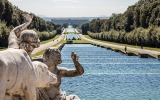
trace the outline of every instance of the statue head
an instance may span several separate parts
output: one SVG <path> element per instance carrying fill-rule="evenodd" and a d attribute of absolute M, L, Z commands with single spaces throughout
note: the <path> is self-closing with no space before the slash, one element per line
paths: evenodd
<path fill-rule="evenodd" d="M 40 41 L 38 36 L 36 32 L 32 30 L 25 30 L 20 33 L 19 42 L 18 41 L 20 49 L 24 49 L 30 56 L 31 52 L 35 49 L 33 48 L 36 48 L 40 46 Z"/>
<path fill-rule="evenodd" d="M 62 62 L 61 58 L 61 54 L 59 49 L 55 48 L 49 48 L 44 52 L 43 57 L 43 62 L 49 67 L 53 65 L 57 65 L 61 63 Z"/>

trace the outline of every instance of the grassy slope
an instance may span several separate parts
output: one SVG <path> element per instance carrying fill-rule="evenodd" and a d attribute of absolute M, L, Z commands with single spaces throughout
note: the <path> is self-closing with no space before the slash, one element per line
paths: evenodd
<path fill-rule="evenodd" d="M 54 38 L 40 42 L 40 44 L 44 44 L 52 41 L 57 39 L 57 37 L 58 39 L 60 35 L 56 35 Z M 8 48 L 0 48 L 0 51 L 7 49 Z"/>
<path fill-rule="evenodd" d="M 56 35 L 54 38 L 47 40 L 41 42 L 40 44 L 44 44 L 52 41 L 57 39 L 57 37 L 58 39 L 60 35 Z"/>
<path fill-rule="evenodd" d="M 33 57 L 39 56 L 43 54 L 45 50 L 41 50 L 43 51 L 40 51 L 30 56 Z M 58 46 L 60 44 L 66 43 L 66 41 L 62 39 L 61 41 L 54 45 L 52 46 L 54 47 Z M 49 42 L 54 40 L 58 38 L 60 35 L 56 35 L 58 36 L 55 36 L 55 38 L 48 40 L 47 41 Z M 46 41 L 45 43 L 47 43 Z M 43 44 L 44 44 L 44 43 L 43 42 Z"/>
<path fill-rule="evenodd" d="M 103 40 L 94 39 L 90 37 L 87 35 L 85 35 L 86 38 L 94 40 L 101 42 L 112 44 L 123 46 L 131 47 L 136 48 L 141 48 L 141 46 L 131 45 L 127 44 L 123 44 L 114 42 L 102 41 Z M 160 52 L 160 48 L 147 47 L 143 47 L 143 49 L 151 50 L 158 51 Z"/>

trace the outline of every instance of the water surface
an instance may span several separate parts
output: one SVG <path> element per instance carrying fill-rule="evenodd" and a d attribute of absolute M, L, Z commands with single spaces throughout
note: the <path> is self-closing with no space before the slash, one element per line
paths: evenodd
<path fill-rule="evenodd" d="M 77 41 L 78 37 L 77 34 L 67 34 L 67 40 L 69 40 L 76 39 Z"/>
<path fill-rule="evenodd" d="M 66 32 L 69 33 L 75 33 L 75 28 L 66 28 Z"/>
<path fill-rule="evenodd" d="M 61 52 L 62 54 L 62 58 L 63 62 L 60 66 L 66 67 L 69 68 L 74 68 L 70 55 L 72 51 L 73 51 L 79 55 L 79 61 L 83 66 L 85 70 L 85 72 L 82 76 L 70 78 L 63 78 L 62 80 L 62 84 L 61 86 L 62 90 L 66 91 L 67 95 L 71 94 L 75 94 L 79 96 L 82 100 L 159 100 L 160 96 L 160 61 L 156 59 L 152 59 L 140 58 L 136 56 L 126 56 L 126 55 L 102 48 L 98 47 L 88 44 L 66 44 L 62 50 Z"/>

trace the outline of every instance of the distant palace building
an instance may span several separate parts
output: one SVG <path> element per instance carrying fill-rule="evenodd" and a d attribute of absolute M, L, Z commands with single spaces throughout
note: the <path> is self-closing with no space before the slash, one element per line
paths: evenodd
<path fill-rule="evenodd" d="M 90 21 L 89 20 L 89 19 L 73 18 L 52 18 L 51 21 L 52 23 L 57 24 L 62 24 L 60 25 L 65 24 L 84 24 Z"/>

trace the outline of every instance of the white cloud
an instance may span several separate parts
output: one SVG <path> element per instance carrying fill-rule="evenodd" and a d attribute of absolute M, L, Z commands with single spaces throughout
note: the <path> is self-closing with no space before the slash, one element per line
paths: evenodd
<path fill-rule="evenodd" d="M 80 2 L 80 0 L 53 0 L 51 1 L 58 2 L 74 2 L 72 3 Z"/>
<path fill-rule="evenodd" d="M 8 1 L 12 2 L 15 1 L 13 2 L 20 1 L 24 1 L 22 0 L 9 0 Z"/>
<path fill-rule="evenodd" d="M 120 0 L 8 0 L 11 2 L 15 5 L 19 7 L 21 9 L 25 11 L 34 13 L 38 15 L 43 15 L 53 17 L 59 16 L 60 17 L 66 17 L 71 16 L 69 17 L 76 16 L 97 16 L 104 15 L 109 16 L 113 13 L 122 13 L 126 10 L 128 6 L 132 5 L 139 0 L 122 0 L 119 2 Z"/>

